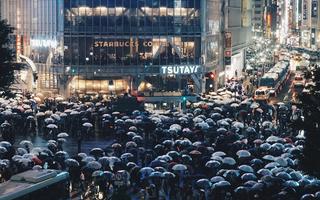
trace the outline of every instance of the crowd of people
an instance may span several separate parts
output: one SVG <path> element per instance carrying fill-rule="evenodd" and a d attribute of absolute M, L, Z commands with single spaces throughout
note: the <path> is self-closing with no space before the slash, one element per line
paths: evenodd
<path fill-rule="evenodd" d="M 298 163 L 304 143 L 303 132 L 291 124 L 301 119 L 302 111 L 292 105 L 281 103 L 271 105 L 254 102 L 251 98 L 223 89 L 214 94 L 203 97 L 206 106 L 190 106 L 184 111 L 170 110 L 163 114 L 155 114 L 141 110 L 128 113 L 118 112 L 105 102 L 76 102 L 58 101 L 53 107 L 49 102 L 41 105 L 32 98 L 18 97 L 14 99 L 0 99 L 0 121 L 1 125 L 0 166 L 1 181 L 8 181 L 12 175 L 31 169 L 38 170 L 44 168 L 68 171 L 70 175 L 71 190 L 84 199 L 173 199 L 190 200 L 207 199 L 320 199 L 320 181 L 300 171 Z M 97 130 L 116 138 L 116 142 L 104 148 L 94 148 L 89 152 L 80 152 L 75 155 L 69 154 L 63 144 L 67 139 L 89 137 Z M 16 141 L 15 134 L 37 134 L 48 140 L 47 148 L 40 148 L 28 140 Z"/>

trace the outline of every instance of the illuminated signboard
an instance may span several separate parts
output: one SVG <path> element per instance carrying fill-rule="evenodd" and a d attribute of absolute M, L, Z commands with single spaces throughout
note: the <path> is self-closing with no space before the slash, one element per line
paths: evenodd
<path fill-rule="evenodd" d="M 318 0 L 312 0 L 311 15 L 311 17 L 317 17 L 318 15 Z"/>
<path fill-rule="evenodd" d="M 147 47 L 152 47 L 153 43 L 152 41 L 144 41 L 142 42 L 130 40 L 109 41 L 105 41 L 104 40 L 100 41 L 95 41 L 94 43 L 94 47 L 138 47 L 142 45 L 142 46 Z"/>
<path fill-rule="evenodd" d="M 169 65 L 167 66 L 162 66 L 160 72 L 162 74 L 172 74 L 176 75 L 183 74 L 192 74 L 199 73 L 201 72 L 200 68 L 201 69 L 200 65 Z"/>
<path fill-rule="evenodd" d="M 307 4 L 306 0 L 305 0 L 303 4 L 303 20 L 307 20 L 308 18 L 308 13 Z"/>
<path fill-rule="evenodd" d="M 31 47 L 41 47 L 45 48 L 49 47 L 52 48 L 56 48 L 58 46 L 58 42 L 56 40 L 52 39 L 30 39 L 30 43 Z"/>

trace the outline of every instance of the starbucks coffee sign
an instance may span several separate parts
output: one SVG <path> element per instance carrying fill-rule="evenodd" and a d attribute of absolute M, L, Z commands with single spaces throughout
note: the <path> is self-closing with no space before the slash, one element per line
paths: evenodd
<path fill-rule="evenodd" d="M 183 74 L 194 74 L 199 73 L 201 72 L 201 68 L 200 65 L 171 65 L 167 66 L 162 66 L 160 72 L 162 74 L 172 74 L 176 75 Z"/>

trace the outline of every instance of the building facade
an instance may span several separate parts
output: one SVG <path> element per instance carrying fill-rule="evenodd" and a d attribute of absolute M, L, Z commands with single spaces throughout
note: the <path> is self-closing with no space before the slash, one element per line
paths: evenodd
<path fill-rule="evenodd" d="M 229 49 L 231 53 L 231 62 L 225 62 L 225 67 L 224 74 L 226 79 L 237 78 L 241 78 L 245 63 L 245 51 L 246 47 L 250 44 L 252 37 L 252 4 L 251 0 L 230 0 L 226 2 L 226 11 L 224 29 L 224 33 L 230 34 L 231 38 L 231 43 L 226 38 L 225 45 L 225 54 L 228 54 Z"/>
<path fill-rule="evenodd" d="M 11 25 L 15 27 L 14 40 L 18 59 L 28 63 L 36 76 L 35 81 L 38 91 L 68 96 L 72 94 L 103 94 L 145 91 L 178 91 L 187 90 L 193 92 L 203 92 L 208 86 L 207 81 L 212 81 L 212 85 L 223 84 L 225 77 L 224 49 L 225 45 L 224 33 L 229 31 L 232 35 L 232 49 L 233 55 L 231 64 L 240 69 L 244 64 L 244 49 L 247 45 L 251 30 L 251 5 L 249 0 L 231 0 L 227 1 L 221 0 L 27 0 L 1 0 L 1 17 L 8 20 Z M 209 80 L 204 76 L 208 72 L 213 72 L 217 75 L 214 80 Z"/>
<path fill-rule="evenodd" d="M 252 26 L 254 34 L 258 36 L 262 36 L 264 35 L 265 27 L 265 21 L 264 17 L 266 5 L 265 7 L 265 0 L 253 0 L 252 5 L 253 3 L 253 11 Z"/>

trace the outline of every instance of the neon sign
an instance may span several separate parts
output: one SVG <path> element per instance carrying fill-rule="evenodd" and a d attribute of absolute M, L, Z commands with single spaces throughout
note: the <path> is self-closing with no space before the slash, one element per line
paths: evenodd
<path fill-rule="evenodd" d="M 58 42 L 56 40 L 48 39 L 30 39 L 30 45 L 33 47 L 47 47 L 56 48 L 58 46 Z"/>

